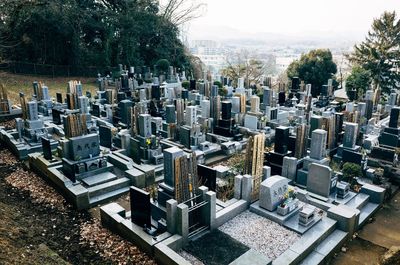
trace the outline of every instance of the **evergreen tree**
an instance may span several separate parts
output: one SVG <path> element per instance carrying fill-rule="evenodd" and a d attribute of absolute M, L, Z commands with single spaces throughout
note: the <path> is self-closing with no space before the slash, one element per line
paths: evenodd
<path fill-rule="evenodd" d="M 373 21 L 371 30 L 368 33 L 365 41 L 354 47 L 354 52 L 349 57 L 350 61 L 359 65 L 370 72 L 375 89 L 379 87 L 383 92 L 389 93 L 391 89 L 399 87 L 400 77 L 399 69 L 400 63 L 400 20 L 398 20 L 395 12 L 385 12 L 381 17 Z"/>
<path fill-rule="evenodd" d="M 371 75 L 369 71 L 359 66 L 356 65 L 352 67 L 352 69 L 351 74 L 347 77 L 346 82 L 346 92 L 353 90 L 356 90 L 357 94 L 359 98 L 364 94 L 369 87 L 371 83 L 370 75 L 371 77 Z"/>
<path fill-rule="evenodd" d="M 153 67 L 160 58 L 167 58 L 173 66 L 190 71 L 190 59 L 179 37 L 179 29 L 173 22 L 160 14 L 159 1 L 151 0 L 39 0 L 32 1 L 16 0 L 0 1 L 0 58 L 17 61 L 59 65 L 82 66 L 88 65 L 95 66 L 114 66 L 120 63 L 133 66 L 148 66 Z"/>
<path fill-rule="evenodd" d="M 296 60 L 291 63 L 288 68 L 287 71 L 288 78 L 298 77 L 302 80 L 304 80 L 306 84 L 310 84 L 314 87 L 320 88 L 323 85 L 327 84 L 328 79 L 332 78 L 337 71 L 337 66 L 333 61 L 332 52 L 328 49 L 317 49 L 311 51 L 308 53 L 301 56 L 300 60 Z"/>

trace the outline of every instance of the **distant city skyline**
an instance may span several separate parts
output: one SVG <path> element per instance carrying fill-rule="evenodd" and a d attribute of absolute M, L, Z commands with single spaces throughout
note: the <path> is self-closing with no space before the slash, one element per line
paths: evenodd
<path fill-rule="evenodd" d="M 338 0 L 332 1 L 310 0 L 282 0 L 278 1 L 258 0 L 241 1 L 237 0 L 202 0 L 207 4 L 207 8 L 203 16 L 192 21 L 185 30 L 189 39 L 202 39 L 218 37 L 222 38 L 241 37 L 235 35 L 252 36 L 257 39 L 257 34 L 268 33 L 290 36 L 311 36 L 315 37 L 340 36 L 346 38 L 359 39 L 366 35 L 374 19 L 378 17 L 385 11 L 396 11 L 400 16 L 400 0 Z"/>

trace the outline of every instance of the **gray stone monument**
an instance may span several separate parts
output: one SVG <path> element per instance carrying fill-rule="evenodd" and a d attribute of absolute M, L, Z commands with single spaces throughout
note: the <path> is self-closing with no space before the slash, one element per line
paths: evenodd
<path fill-rule="evenodd" d="M 143 137 L 148 137 L 152 135 L 151 128 L 151 115 L 147 114 L 140 114 L 139 117 L 139 134 Z"/>
<path fill-rule="evenodd" d="M 307 190 L 312 193 L 325 197 L 329 197 L 331 187 L 332 171 L 330 167 L 313 163 L 309 166 L 309 169 L 307 183 Z"/>
<path fill-rule="evenodd" d="M 346 124 L 345 122 L 345 131 L 343 141 L 343 145 L 344 147 L 354 149 L 355 147 L 357 136 L 358 128 L 358 124 L 356 123 L 351 123 L 347 122 Z"/>
<path fill-rule="evenodd" d="M 170 147 L 172 148 L 165 149 L 164 152 L 164 180 L 165 184 L 172 188 L 176 187 L 175 186 L 175 159 L 184 155 L 184 151 L 177 147 Z"/>
<path fill-rule="evenodd" d="M 289 157 L 285 156 L 284 158 L 283 156 L 282 174 L 282 176 L 289 179 L 295 182 L 297 170 L 297 158 L 293 157 Z"/>
<path fill-rule="evenodd" d="M 260 207 L 270 211 L 274 211 L 282 201 L 283 197 L 286 192 L 288 188 L 288 179 L 277 175 L 275 175 L 268 178 L 261 183 L 260 188 L 259 203 Z"/>
<path fill-rule="evenodd" d="M 209 118 L 210 116 L 210 101 L 208 100 L 202 100 L 201 103 L 201 114 L 202 118 Z"/>
<path fill-rule="evenodd" d="M 319 160 L 323 159 L 326 155 L 326 146 L 327 132 L 321 129 L 317 129 L 312 132 L 311 144 L 310 153 L 310 158 Z"/>

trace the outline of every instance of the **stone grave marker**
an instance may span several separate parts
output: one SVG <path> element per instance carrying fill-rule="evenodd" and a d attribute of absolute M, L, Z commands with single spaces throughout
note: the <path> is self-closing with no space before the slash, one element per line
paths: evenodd
<path fill-rule="evenodd" d="M 329 197 L 330 191 L 331 191 L 332 179 L 332 171 L 330 167 L 313 163 L 309 166 L 309 169 L 307 181 L 307 190 L 311 192 L 312 193 L 325 197 Z"/>
<path fill-rule="evenodd" d="M 151 229 L 151 211 L 150 194 L 147 192 L 136 187 L 132 186 L 130 188 L 130 198 L 131 214 L 131 218 L 132 222 L 139 226 L 144 227 Z"/>
<path fill-rule="evenodd" d="M 42 142 L 42 146 L 44 158 L 48 160 L 52 160 L 52 153 L 50 140 L 44 137 L 41 137 Z"/>
<path fill-rule="evenodd" d="M 268 178 L 262 182 L 260 188 L 259 203 L 260 207 L 270 211 L 274 211 L 281 202 L 288 188 L 288 179 L 277 175 L 275 175 Z"/>
<path fill-rule="evenodd" d="M 110 148 L 112 147 L 112 135 L 111 128 L 108 126 L 100 125 L 99 127 L 100 145 L 105 147 Z"/>

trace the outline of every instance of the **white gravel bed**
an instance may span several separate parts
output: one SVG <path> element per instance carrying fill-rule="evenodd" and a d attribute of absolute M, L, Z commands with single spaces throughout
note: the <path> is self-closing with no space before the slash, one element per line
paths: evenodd
<path fill-rule="evenodd" d="M 178 254 L 184 258 L 193 265 L 204 265 L 204 263 L 199 260 L 194 256 L 187 252 L 183 250 L 179 251 Z"/>
<path fill-rule="evenodd" d="M 220 227 L 219 230 L 229 235 L 243 244 L 263 254 L 273 260 L 281 254 L 301 237 L 296 233 L 287 229 L 280 225 L 256 214 L 246 211 L 232 219 Z"/>

